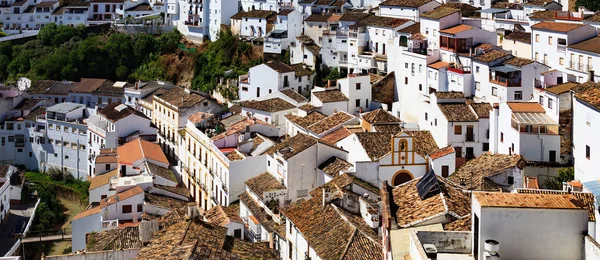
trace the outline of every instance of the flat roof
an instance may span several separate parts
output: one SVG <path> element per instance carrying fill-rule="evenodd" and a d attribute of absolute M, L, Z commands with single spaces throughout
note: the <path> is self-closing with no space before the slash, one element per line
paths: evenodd
<path fill-rule="evenodd" d="M 560 125 L 548 115 L 545 113 L 535 113 L 521 112 L 519 113 L 513 113 L 512 118 L 520 124 L 533 125 Z"/>
<path fill-rule="evenodd" d="M 84 105 L 76 103 L 66 102 L 64 103 L 60 103 L 47 108 L 46 110 L 49 112 L 63 113 L 67 113 L 75 110 L 81 107 L 85 107 Z"/>
<path fill-rule="evenodd" d="M 508 66 L 499 66 L 490 68 L 491 70 L 505 73 L 508 73 L 513 72 L 520 71 L 520 69 Z"/>
<path fill-rule="evenodd" d="M 509 12 L 509 10 L 507 9 L 494 8 L 490 8 L 488 9 L 478 10 L 474 12 L 487 13 L 500 13 Z"/>

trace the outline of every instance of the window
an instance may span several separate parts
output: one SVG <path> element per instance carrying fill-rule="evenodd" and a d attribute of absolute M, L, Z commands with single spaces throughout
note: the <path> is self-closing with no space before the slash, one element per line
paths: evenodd
<path fill-rule="evenodd" d="M 485 152 L 489 151 L 489 143 L 484 143 L 482 144 L 483 148 L 482 146 L 482 151 Z"/>
<path fill-rule="evenodd" d="M 514 99 L 517 100 L 522 100 L 522 91 L 515 91 L 514 94 Z"/>
<path fill-rule="evenodd" d="M 447 165 L 443 165 L 441 169 L 442 171 L 442 177 L 448 177 L 449 173 L 449 166 Z"/>
<path fill-rule="evenodd" d="M 422 84 L 419 84 L 419 91 L 422 91 Z"/>
<path fill-rule="evenodd" d="M 560 65 L 564 65 L 564 58 L 563 57 L 559 57 L 559 63 Z"/>
<path fill-rule="evenodd" d="M 437 126 L 437 119 L 438 118 L 434 119 L 434 125 Z"/>
<path fill-rule="evenodd" d="M 108 171 L 110 170 L 110 164 L 105 164 L 105 170 Z"/>
<path fill-rule="evenodd" d="M 462 126 L 460 125 L 455 125 L 454 128 L 454 134 L 457 135 L 461 135 L 462 133 Z"/>
<path fill-rule="evenodd" d="M 537 51 L 535 54 L 535 61 L 539 61 L 539 54 Z"/>
<path fill-rule="evenodd" d="M 428 114 L 429 113 L 425 112 L 425 119 L 427 122 L 428 118 Z"/>
<path fill-rule="evenodd" d="M 493 96 L 497 96 L 498 95 L 497 92 L 497 87 L 492 87 L 492 94 Z"/>
<path fill-rule="evenodd" d="M 551 109 L 553 108 L 553 103 L 552 105 L 553 101 L 552 99 L 548 99 L 548 108 Z"/>
<path fill-rule="evenodd" d="M 480 90 L 480 82 L 477 82 L 476 80 L 475 84 L 475 88 L 476 90 Z"/>
<path fill-rule="evenodd" d="M 122 208 L 122 213 L 132 213 L 132 205 L 123 205 Z"/>
<path fill-rule="evenodd" d="M 544 104 L 544 98 L 545 97 L 541 96 L 539 98 L 539 104 L 543 106 Z"/>
<path fill-rule="evenodd" d="M 360 107 L 360 99 L 356 99 L 355 101 L 355 105 L 356 107 Z"/>
<path fill-rule="evenodd" d="M 409 84 L 408 83 L 408 77 L 405 77 L 405 85 Z"/>
<path fill-rule="evenodd" d="M 535 42 L 539 42 L 539 34 L 536 34 L 535 37 Z"/>
<path fill-rule="evenodd" d="M 514 177 L 512 176 L 508 176 L 507 180 L 509 185 L 515 184 L 514 183 Z"/>
<path fill-rule="evenodd" d="M 504 140 L 504 135 L 502 131 L 500 137 L 500 142 L 503 142 Z"/>
<path fill-rule="evenodd" d="M 360 90 L 361 88 L 361 83 L 356 83 L 356 90 Z"/>
<path fill-rule="evenodd" d="M 552 45 L 553 38 L 554 37 L 550 36 L 548 38 L 548 44 L 551 45 Z"/>
<path fill-rule="evenodd" d="M 461 158 L 462 156 L 462 147 L 458 146 L 459 147 L 454 147 L 456 153 L 454 154 L 456 154 L 456 158 Z"/>
<path fill-rule="evenodd" d="M 478 66 L 476 66 L 476 73 L 479 73 L 480 69 L 480 67 Z"/>
<path fill-rule="evenodd" d="M 589 159 L 590 159 L 591 150 L 590 146 L 586 145 L 586 158 Z"/>
<path fill-rule="evenodd" d="M 137 204 L 137 212 L 142 212 L 143 210 L 143 204 Z"/>

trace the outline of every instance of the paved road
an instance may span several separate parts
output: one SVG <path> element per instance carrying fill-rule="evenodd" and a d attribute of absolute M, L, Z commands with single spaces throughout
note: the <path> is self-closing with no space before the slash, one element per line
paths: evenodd
<path fill-rule="evenodd" d="M 72 235 L 68 234 L 70 235 L 64 234 L 66 235 L 54 235 L 46 236 L 38 237 L 40 236 L 27 237 L 21 241 L 23 242 L 21 243 L 31 243 L 36 242 L 51 241 L 66 240 L 70 240 L 72 239 Z"/>

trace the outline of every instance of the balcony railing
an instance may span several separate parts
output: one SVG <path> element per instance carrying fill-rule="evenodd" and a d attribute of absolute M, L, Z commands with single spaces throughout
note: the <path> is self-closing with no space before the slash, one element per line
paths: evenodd
<path fill-rule="evenodd" d="M 111 220 L 107 221 L 102 221 L 101 224 L 101 229 L 104 230 L 109 230 L 118 228 L 118 224 L 119 226 L 118 220 Z"/>
<path fill-rule="evenodd" d="M 565 46 L 567 45 L 557 45 L 557 51 L 560 52 L 566 52 L 567 47 Z"/>
<path fill-rule="evenodd" d="M 580 62 L 575 62 L 571 61 L 570 64 L 569 69 L 575 70 L 583 72 L 587 72 L 591 70 L 593 70 L 593 66 L 588 64 L 578 63 Z"/>
<path fill-rule="evenodd" d="M 579 21 L 583 20 L 583 18 L 582 14 L 578 12 L 562 11 L 555 11 L 554 18 L 560 20 L 566 20 Z"/>
<path fill-rule="evenodd" d="M 507 87 L 514 86 L 521 86 L 521 79 L 515 78 L 508 78 L 499 76 L 493 77 L 490 74 L 489 82 L 492 83 L 503 86 Z"/>
<path fill-rule="evenodd" d="M 356 32 L 349 32 L 348 34 L 350 38 L 357 38 L 358 37 L 358 33 Z"/>
<path fill-rule="evenodd" d="M 474 134 L 465 134 L 465 140 L 468 142 L 473 142 L 475 141 Z"/>

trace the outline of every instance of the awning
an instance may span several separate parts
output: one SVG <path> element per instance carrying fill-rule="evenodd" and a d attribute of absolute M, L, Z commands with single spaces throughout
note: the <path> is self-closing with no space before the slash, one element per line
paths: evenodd
<path fill-rule="evenodd" d="M 507 73 L 519 71 L 521 70 L 513 67 L 505 66 L 498 66 L 496 67 L 489 68 L 493 71 L 496 71 L 504 73 Z"/>
<path fill-rule="evenodd" d="M 558 123 L 545 113 L 513 113 L 512 117 L 516 122 L 520 124 L 531 125 L 558 125 Z"/>
<path fill-rule="evenodd" d="M 487 13 L 502 13 L 509 12 L 509 10 L 507 9 L 494 8 L 490 8 L 488 9 L 478 10 L 474 12 Z"/>

